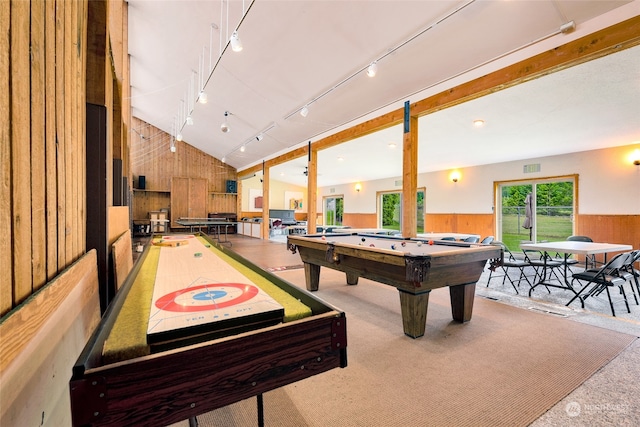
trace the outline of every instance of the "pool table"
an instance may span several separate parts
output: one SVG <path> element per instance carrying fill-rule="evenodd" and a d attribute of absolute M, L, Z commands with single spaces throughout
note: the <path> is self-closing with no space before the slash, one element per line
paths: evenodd
<path fill-rule="evenodd" d="M 307 291 L 318 291 L 321 266 L 345 272 L 347 284 L 357 285 L 359 276 L 395 287 L 399 292 L 404 333 L 409 337 L 416 338 L 423 336 L 425 331 L 429 294 L 432 289 L 449 286 L 453 320 L 464 322 L 471 320 L 476 284 L 488 260 L 494 265 L 499 265 L 503 257 L 502 250 L 499 246 L 447 241 L 416 239 L 355 233 L 335 233 L 300 236 L 288 236 L 288 249 L 294 253 L 298 252 L 304 264 Z"/>

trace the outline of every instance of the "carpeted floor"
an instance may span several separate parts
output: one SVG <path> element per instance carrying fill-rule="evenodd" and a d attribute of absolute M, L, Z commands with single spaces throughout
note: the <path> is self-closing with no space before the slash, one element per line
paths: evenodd
<path fill-rule="evenodd" d="M 560 317 L 519 308 L 477 297 L 472 322 L 461 324 L 451 321 L 448 289 L 433 290 L 430 300 L 425 337 L 414 340 L 403 335 L 398 293 L 394 288 L 362 279 L 358 286 L 345 286 L 343 273 L 322 268 L 320 289 L 315 295 L 347 312 L 348 323 L 348 366 L 344 369 L 336 369 L 264 394 L 265 426 L 526 426 L 536 420 L 615 357 L 635 340 L 634 336 L 576 322 Z M 255 399 L 250 399 L 198 417 L 199 426 L 257 426 Z M 284 269 L 275 273 L 290 282 L 304 288 L 304 271 L 300 269 Z M 628 409 L 622 416 L 640 415 L 638 408 Z"/>

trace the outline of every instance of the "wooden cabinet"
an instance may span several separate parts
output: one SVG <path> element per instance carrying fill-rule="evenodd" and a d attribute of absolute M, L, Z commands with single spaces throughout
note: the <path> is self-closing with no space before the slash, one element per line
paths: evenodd
<path fill-rule="evenodd" d="M 180 218 L 207 218 L 207 206 L 208 180 L 205 178 L 191 178 L 173 177 L 171 181 L 171 228 L 181 228 L 181 226 L 175 222 Z"/>

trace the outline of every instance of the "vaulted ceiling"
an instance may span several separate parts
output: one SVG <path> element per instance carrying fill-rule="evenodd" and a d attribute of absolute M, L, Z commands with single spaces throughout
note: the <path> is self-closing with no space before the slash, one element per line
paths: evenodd
<path fill-rule="evenodd" d="M 640 1 L 555 0 L 543 1 L 493 0 L 442 1 L 305 1 L 249 0 L 171 1 L 129 0 L 129 51 L 131 56 L 132 114 L 144 121 L 237 168 L 246 168 L 361 122 L 399 108 L 408 100 L 413 102 L 532 55 L 558 46 L 570 40 L 640 14 Z M 419 118 L 419 172 L 492 163 L 637 143 L 640 135 L 640 47 L 634 47 Z M 402 175 L 402 130 L 395 126 L 319 152 L 318 186 Z M 304 186 L 306 158 L 300 158 L 271 168 L 275 178 Z M 235 29 L 242 44 L 242 51 L 234 53 L 228 41 Z M 367 77 L 366 70 L 375 61 L 378 68 L 375 77 Z M 473 127 L 474 119 L 485 120 L 485 127 Z M 198 103 L 202 90 L 207 96 L 207 104 Z M 221 132 L 221 124 L 226 121 L 231 131 Z M 306 118 L 299 114 L 305 106 L 309 110 Z M 186 124 L 190 115 L 194 125 Z"/>

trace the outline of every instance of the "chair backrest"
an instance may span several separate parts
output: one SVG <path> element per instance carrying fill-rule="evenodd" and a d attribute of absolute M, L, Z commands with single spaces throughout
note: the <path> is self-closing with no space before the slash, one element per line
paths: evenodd
<path fill-rule="evenodd" d="M 470 236 L 466 238 L 465 237 L 464 242 L 474 243 L 478 243 L 479 241 L 479 237 L 475 236 Z"/>
<path fill-rule="evenodd" d="M 495 239 L 494 236 L 487 236 L 480 242 L 483 244 L 491 244 L 494 240 Z"/>
<path fill-rule="evenodd" d="M 593 241 L 590 237 L 586 236 L 573 235 L 566 238 L 567 241 L 574 241 L 589 242 L 593 242 Z"/>
<path fill-rule="evenodd" d="M 516 261 L 515 257 L 505 244 L 503 242 L 494 240 L 489 244 L 493 245 L 500 246 L 502 249 L 504 253 L 504 258 L 507 260 L 512 261 Z"/>
<path fill-rule="evenodd" d="M 625 253 L 620 253 L 616 255 L 598 270 L 596 277 L 602 275 L 612 275 L 617 274 L 618 270 L 622 269 L 628 262 L 634 256 L 632 252 L 627 252 Z"/>
<path fill-rule="evenodd" d="M 453 237 L 443 237 L 439 240 L 454 241 L 457 240 Z"/>

